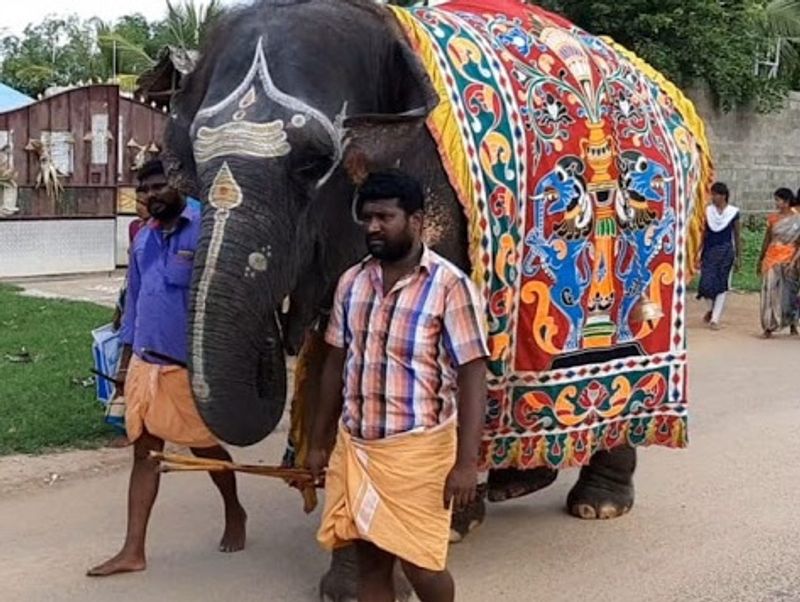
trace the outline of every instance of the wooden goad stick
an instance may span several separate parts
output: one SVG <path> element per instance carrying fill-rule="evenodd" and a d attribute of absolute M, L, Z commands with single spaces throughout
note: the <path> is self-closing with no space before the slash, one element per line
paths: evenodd
<path fill-rule="evenodd" d="M 324 478 L 316 483 L 308 469 L 255 465 L 240 464 L 228 461 L 204 458 L 200 458 L 150 451 L 150 457 L 159 463 L 159 471 L 163 473 L 174 472 L 195 472 L 199 471 L 208 472 L 233 471 L 283 479 L 289 486 L 299 489 L 304 501 L 304 512 L 311 513 L 317 505 L 316 488 L 324 488 Z"/>
<path fill-rule="evenodd" d="M 151 451 L 150 457 L 160 463 L 159 471 L 163 473 L 174 472 L 182 472 L 205 471 L 209 472 L 232 471 L 283 479 L 292 483 L 309 485 L 313 484 L 313 477 L 308 469 L 273 466 L 243 464 L 222 460 L 184 456 L 173 454 Z"/>

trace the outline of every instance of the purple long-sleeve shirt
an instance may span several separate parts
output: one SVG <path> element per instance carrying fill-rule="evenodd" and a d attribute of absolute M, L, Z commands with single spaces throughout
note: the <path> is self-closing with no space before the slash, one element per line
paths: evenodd
<path fill-rule="evenodd" d="M 152 219 L 137 235 L 133 244 L 128 272 L 128 289 L 121 329 L 122 343 L 132 346 L 134 353 L 146 361 L 160 364 L 171 363 L 161 358 L 155 357 L 147 351 L 153 351 L 186 364 L 187 358 L 187 325 L 190 287 L 194 255 L 199 237 L 201 224 L 200 213 L 196 203 L 188 203 L 172 232 L 167 233 Z"/>

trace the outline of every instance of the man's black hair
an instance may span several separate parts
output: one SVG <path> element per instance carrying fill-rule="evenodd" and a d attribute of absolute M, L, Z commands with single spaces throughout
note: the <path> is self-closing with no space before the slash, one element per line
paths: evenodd
<path fill-rule="evenodd" d="M 370 173 L 358 190 L 356 202 L 356 214 L 360 216 L 364 203 L 371 201 L 396 199 L 399 206 L 408 216 L 424 209 L 424 197 L 421 186 L 417 179 L 398 169 L 388 169 Z"/>
<path fill-rule="evenodd" d="M 146 179 L 155 175 L 167 175 L 163 164 L 161 160 L 157 158 L 152 158 L 145 162 L 137 171 L 137 178 L 139 182 L 142 182 Z"/>
<path fill-rule="evenodd" d="M 725 183 L 721 182 L 715 182 L 711 188 L 711 192 L 725 197 L 728 202 L 730 197 L 730 192 L 728 187 Z"/>

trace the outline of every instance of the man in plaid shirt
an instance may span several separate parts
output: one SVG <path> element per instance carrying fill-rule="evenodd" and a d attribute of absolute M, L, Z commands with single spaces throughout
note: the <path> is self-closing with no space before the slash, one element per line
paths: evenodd
<path fill-rule="evenodd" d="M 394 601 L 392 570 L 398 558 L 421 602 L 451 602 L 454 598 L 454 585 L 446 565 L 451 513 L 474 500 L 477 478 L 477 459 L 485 409 L 487 352 L 482 306 L 474 286 L 463 272 L 423 244 L 424 199 L 419 182 L 396 169 L 371 174 L 359 189 L 356 211 L 363 224 L 370 255 L 343 275 L 338 284 L 326 340 L 331 348 L 322 374 L 322 397 L 313 428 L 308 465 L 317 478 L 326 466 L 326 502 L 318 540 L 328 549 L 355 543 L 359 562 L 359 601 Z M 333 451 L 328 457 L 338 421 L 340 426 Z"/>

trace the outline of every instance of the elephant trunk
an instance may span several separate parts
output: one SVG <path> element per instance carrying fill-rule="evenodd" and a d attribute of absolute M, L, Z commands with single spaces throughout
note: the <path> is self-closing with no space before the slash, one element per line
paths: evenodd
<path fill-rule="evenodd" d="M 278 311 L 291 283 L 294 257 L 288 235 L 293 230 L 287 220 L 265 210 L 263 203 L 251 202 L 245 190 L 241 200 L 234 206 L 218 203 L 213 185 L 209 194 L 209 205 L 204 212 L 202 232 L 196 255 L 190 308 L 189 355 L 192 385 L 199 412 L 213 433 L 223 441 L 237 445 L 248 445 L 258 442 L 274 430 L 282 416 L 286 395 L 286 375 L 284 349 Z"/>
<path fill-rule="evenodd" d="M 236 316 L 217 313 L 206 308 L 205 316 L 194 313 L 190 338 L 192 386 L 199 410 L 204 420 L 215 435 L 223 441 L 237 445 L 248 445 L 258 442 L 275 429 L 282 416 L 287 392 L 285 359 L 277 322 L 273 320 L 269 329 L 256 341 L 246 327 L 237 325 Z"/>

